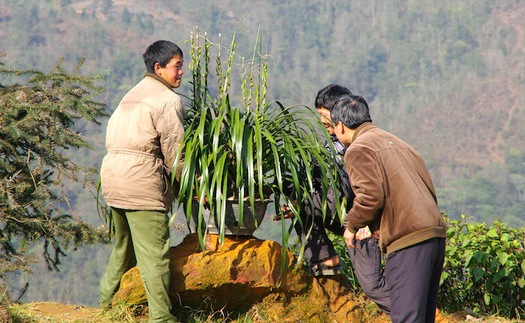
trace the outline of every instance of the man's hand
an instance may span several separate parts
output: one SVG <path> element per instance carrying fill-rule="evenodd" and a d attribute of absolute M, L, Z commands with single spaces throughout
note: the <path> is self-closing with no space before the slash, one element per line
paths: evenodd
<path fill-rule="evenodd" d="M 372 237 L 372 234 L 368 226 L 363 228 L 362 228 L 357 231 L 356 235 L 356 239 L 359 240 L 364 240 Z"/>
<path fill-rule="evenodd" d="M 345 240 L 345 242 L 348 248 L 355 248 L 354 239 L 355 241 L 356 234 L 351 232 L 347 229 L 346 228 L 343 236 Z"/>
<path fill-rule="evenodd" d="M 279 221 L 283 219 L 283 218 L 286 219 L 293 218 L 294 216 L 294 214 L 290 206 L 286 204 L 284 204 L 280 209 L 280 213 L 275 216 L 274 216 L 273 220 L 275 221 Z M 292 201 L 291 205 L 296 209 L 297 203 L 296 201 Z"/>

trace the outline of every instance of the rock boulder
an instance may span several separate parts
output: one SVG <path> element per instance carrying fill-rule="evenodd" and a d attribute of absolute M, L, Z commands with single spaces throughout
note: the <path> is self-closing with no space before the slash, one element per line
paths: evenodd
<path fill-rule="evenodd" d="M 175 307 L 186 308 L 202 311 L 248 311 L 257 303 L 270 316 L 281 321 L 286 318 L 298 321 L 324 317 L 341 321 L 359 321 L 363 313 L 359 305 L 351 300 L 352 293 L 347 286 L 347 279 L 343 275 L 325 278 L 316 279 L 303 267 L 296 268 L 296 258 L 289 250 L 284 249 L 287 257 L 283 258 L 283 247 L 275 241 L 258 239 L 254 237 L 225 237 L 224 243 L 220 246 L 217 235 L 208 235 L 205 242 L 206 248 L 203 252 L 200 248 L 196 234 L 189 234 L 180 245 L 171 248 L 171 286 L 170 295 Z M 114 297 L 113 303 L 124 302 L 131 305 L 146 304 L 145 292 L 137 266 L 123 276 L 120 289 Z"/>

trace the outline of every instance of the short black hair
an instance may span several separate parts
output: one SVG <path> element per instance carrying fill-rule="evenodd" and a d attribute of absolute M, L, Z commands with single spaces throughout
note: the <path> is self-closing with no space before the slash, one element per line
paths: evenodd
<path fill-rule="evenodd" d="M 325 108 L 330 111 L 331 111 L 333 107 L 337 100 L 344 96 L 352 95 L 352 92 L 347 88 L 338 84 L 330 84 L 319 90 L 315 100 L 315 105 L 316 109 Z"/>
<path fill-rule="evenodd" d="M 355 129 L 365 122 L 373 122 L 370 116 L 369 107 L 365 99 L 358 95 L 352 95 L 350 96 L 345 96 L 340 98 L 333 107 L 331 111 L 331 119 L 334 124 L 341 122 L 347 127 L 351 129 Z"/>
<path fill-rule="evenodd" d="M 142 56 L 146 67 L 147 72 L 151 73 L 155 73 L 154 67 L 156 63 L 159 63 L 161 67 L 165 67 L 171 60 L 175 56 L 179 56 L 183 59 L 183 53 L 179 46 L 174 43 L 170 41 L 164 40 L 159 40 L 148 46 L 148 47 Z"/>

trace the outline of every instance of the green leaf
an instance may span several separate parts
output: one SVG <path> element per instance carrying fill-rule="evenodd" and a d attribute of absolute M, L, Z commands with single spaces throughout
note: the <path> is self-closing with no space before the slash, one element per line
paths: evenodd
<path fill-rule="evenodd" d="M 507 272 L 505 268 L 501 268 L 498 272 L 491 277 L 491 281 L 494 283 L 496 283 L 502 279 L 503 278 L 507 276 Z"/>
<path fill-rule="evenodd" d="M 477 264 L 481 263 L 485 258 L 486 260 L 486 253 L 482 251 L 478 250 L 477 249 L 474 253 L 473 257 L 476 261 Z"/>
<path fill-rule="evenodd" d="M 474 277 L 474 281 L 477 282 L 481 280 L 485 275 L 485 273 L 481 268 L 477 267 L 476 267 L 472 269 L 472 274 Z"/>
<path fill-rule="evenodd" d="M 467 267 L 467 268 L 471 266 L 470 263 L 472 259 L 474 253 L 473 252 L 471 249 L 467 249 L 465 252 L 464 256 L 465 260 L 465 267 Z"/>
<path fill-rule="evenodd" d="M 504 252 L 499 252 L 498 251 L 497 256 L 501 265 L 505 265 L 506 264 L 508 259 L 509 259 L 510 255 Z"/>
<path fill-rule="evenodd" d="M 497 238 L 499 237 L 498 233 L 495 228 L 491 228 L 486 232 L 486 236 L 490 237 L 491 238 Z"/>
<path fill-rule="evenodd" d="M 488 305 L 486 306 L 490 305 L 491 301 L 491 295 L 487 292 L 485 292 L 483 296 L 485 305 Z"/>

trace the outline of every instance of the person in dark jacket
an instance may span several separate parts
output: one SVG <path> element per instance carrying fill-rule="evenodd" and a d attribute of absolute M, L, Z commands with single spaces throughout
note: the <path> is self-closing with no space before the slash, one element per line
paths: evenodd
<path fill-rule="evenodd" d="M 415 149 L 397 137 L 372 124 L 368 106 L 364 98 L 354 95 L 341 98 L 334 106 L 331 113 L 335 133 L 338 138 L 347 148 L 344 160 L 355 197 L 352 206 L 347 215 L 347 223 L 344 237 L 348 248 L 355 248 L 355 237 L 357 230 L 366 226 L 373 228 L 380 228 L 380 247 L 387 256 L 385 275 L 390 290 L 391 318 L 393 322 L 434 322 L 440 278 L 444 262 L 445 250 L 446 225 L 439 209 L 433 183 L 423 159 Z"/>

